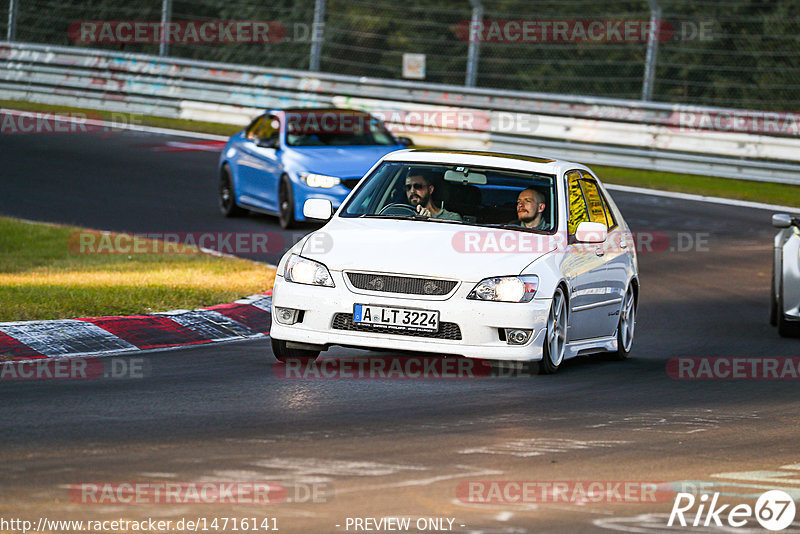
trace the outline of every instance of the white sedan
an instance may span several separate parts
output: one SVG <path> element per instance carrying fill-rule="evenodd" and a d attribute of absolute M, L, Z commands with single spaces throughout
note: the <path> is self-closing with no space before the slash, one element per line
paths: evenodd
<path fill-rule="evenodd" d="M 774 245 L 770 324 L 778 327 L 779 335 L 786 337 L 800 337 L 800 217 L 793 217 L 787 214 L 775 214 L 772 219 L 773 225 L 782 230 L 775 236 Z"/>
<path fill-rule="evenodd" d="M 276 359 L 315 358 L 332 345 L 436 353 L 492 360 L 539 362 L 540 373 L 554 373 L 565 359 L 594 352 L 610 353 L 614 359 L 627 359 L 633 343 L 639 290 L 638 268 L 634 240 L 619 210 L 593 172 L 583 165 L 558 160 L 501 154 L 440 150 L 405 150 L 386 155 L 366 175 L 334 215 L 330 202 L 312 198 L 303 206 L 306 217 L 330 220 L 323 228 L 304 237 L 279 262 L 273 293 L 271 339 Z"/>

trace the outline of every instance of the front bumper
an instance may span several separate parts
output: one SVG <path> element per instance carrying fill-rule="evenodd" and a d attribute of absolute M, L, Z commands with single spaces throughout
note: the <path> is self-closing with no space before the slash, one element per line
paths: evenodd
<path fill-rule="evenodd" d="M 355 289 L 341 272 L 331 271 L 336 288 L 320 287 L 287 282 L 282 277 L 276 277 L 273 293 L 273 318 L 270 335 L 276 339 L 315 345 L 339 345 L 359 348 L 425 352 L 485 359 L 519 361 L 540 360 L 551 298 L 535 299 L 528 303 L 506 303 L 467 300 L 466 296 L 474 286 L 474 282 L 461 282 L 448 297 L 428 297 L 413 295 L 396 295 Z M 423 337 L 407 334 L 335 329 L 333 325 L 336 314 L 352 314 L 355 303 L 434 310 L 440 311 L 440 323 L 455 323 L 460 331 L 461 339 L 446 339 L 435 337 Z M 500 338 L 498 331 L 505 328 L 534 329 L 530 339 L 525 345 L 511 345 Z M 291 325 L 280 324 L 275 318 L 275 306 L 303 310 L 302 322 Z"/>

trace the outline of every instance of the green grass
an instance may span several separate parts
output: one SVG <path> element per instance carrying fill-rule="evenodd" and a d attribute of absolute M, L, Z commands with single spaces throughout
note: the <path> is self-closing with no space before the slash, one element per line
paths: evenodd
<path fill-rule="evenodd" d="M 275 270 L 247 260 L 209 255 L 187 246 L 180 253 L 162 254 L 115 253 L 111 254 L 81 253 L 77 237 L 90 231 L 75 227 L 35 223 L 0 217 L 0 321 L 36 320 L 114 315 L 128 315 L 206 306 L 232 301 L 271 288 Z M 149 251 L 154 242 L 147 241 Z"/>

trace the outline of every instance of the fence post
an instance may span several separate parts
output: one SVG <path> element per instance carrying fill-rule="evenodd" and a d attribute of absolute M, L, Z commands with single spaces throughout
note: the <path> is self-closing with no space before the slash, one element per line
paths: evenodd
<path fill-rule="evenodd" d="M 648 0 L 650 7 L 651 14 L 650 19 L 650 30 L 648 36 L 648 40 L 642 94 L 642 101 L 651 101 L 652 97 L 657 59 L 659 32 L 661 21 L 661 9 L 656 0 Z"/>
<path fill-rule="evenodd" d="M 171 22 L 172 6 L 172 0 L 162 0 L 161 26 L 159 52 L 159 56 L 166 56 L 169 54 L 168 29 L 167 25 Z"/>
<path fill-rule="evenodd" d="M 17 9 L 17 0 L 9 0 L 8 22 L 7 29 L 7 41 L 14 41 L 16 36 Z"/>
<path fill-rule="evenodd" d="M 310 71 L 320 71 L 320 60 L 324 29 L 324 21 L 326 4 L 326 0 L 315 0 L 315 6 L 313 23 L 311 33 L 312 40 L 310 53 L 309 68 Z"/>
<path fill-rule="evenodd" d="M 466 75 L 465 82 L 465 87 L 474 87 L 476 82 L 480 47 L 480 40 L 482 33 L 480 30 L 482 24 L 483 12 L 483 7 L 480 0 L 470 0 L 472 7 L 472 14 L 469 31 L 469 44 Z"/>

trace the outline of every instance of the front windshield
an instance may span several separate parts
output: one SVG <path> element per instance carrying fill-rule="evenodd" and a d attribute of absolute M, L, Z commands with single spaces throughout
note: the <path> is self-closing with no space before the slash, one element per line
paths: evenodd
<path fill-rule="evenodd" d="M 328 146 L 379 145 L 384 146 L 397 144 L 397 142 L 379 120 L 366 113 L 346 110 L 315 110 L 286 112 L 286 145 L 295 147 Z"/>
<path fill-rule="evenodd" d="M 551 175 L 486 167 L 398 162 L 383 162 L 361 185 L 342 210 L 341 217 L 372 217 L 438 221 L 460 224 L 509 227 L 515 229 L 553 233 L 557 227 L 555 177 Z"/>

